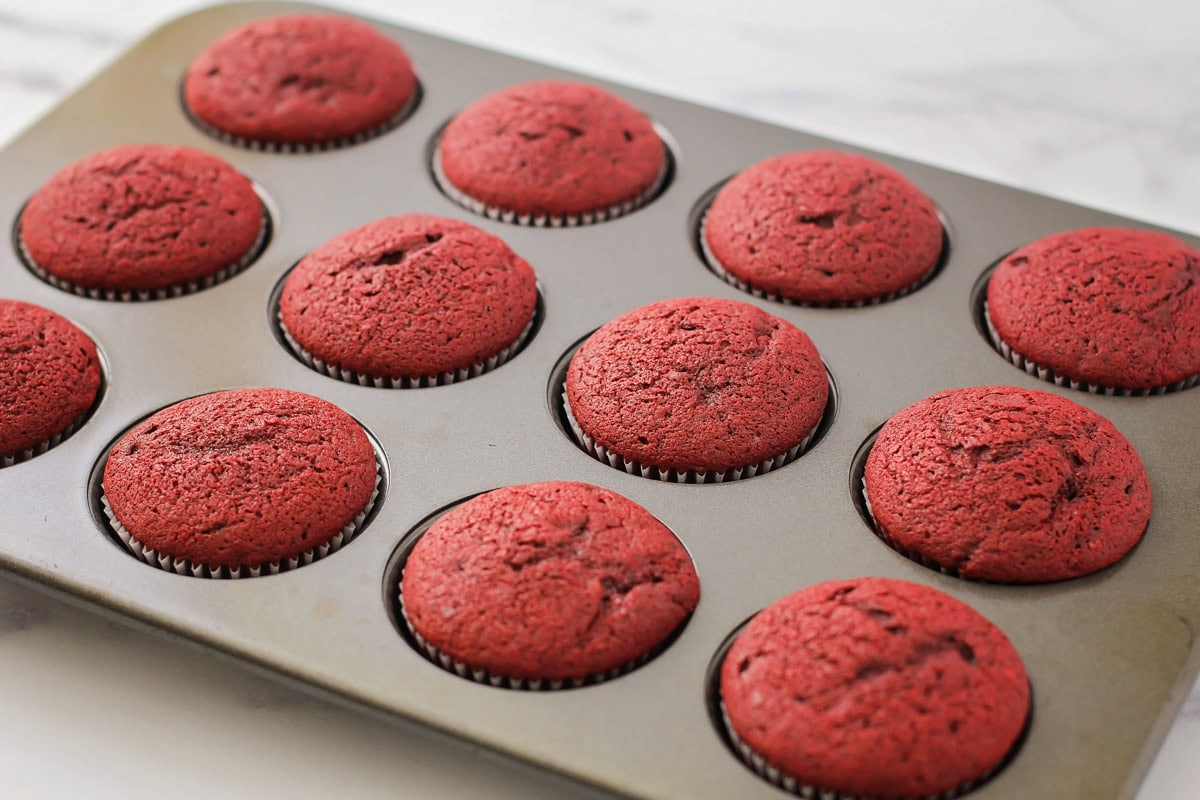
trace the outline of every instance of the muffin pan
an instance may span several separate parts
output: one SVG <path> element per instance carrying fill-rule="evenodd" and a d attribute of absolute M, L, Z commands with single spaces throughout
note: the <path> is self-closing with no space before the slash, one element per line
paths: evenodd
<path fill-rule="evenodd" d="M 396 129 L 351 147 L 304 154 L 262 152 L 219 143 L 192 125 L 179 103 L 179 84 L 190 59 L 219 34 L 250 19 L 312 7 L 263 3 L 222 6 L 184 17 L 157 31 L 0 153 L 0 217 L 14 223 L 28 195 L 61 166 L 105 147 L 132 142 L 184 143 L 222 156 L 257 182 L 272 217 L 272 237 L 256 263 L 223 283 L 186 296 L 134 303 L 80 297 L 49 286 L 25 268 L 12 241 L 0 251 L 0 295 L 41 304 L 70 318 L 95 338 L 105 366 L 106 391 L 90 419 L 61 446 L 0 471 L 7 521 L 0 539 L 0 564 L 15 576 L 92 603 L 366 707 L 417 722 L 610 792 L 643 797 L 784 797 L 736 759 L 711 719 L 711 669 L 729 634 L 759 608 L 800 587 L 828 579 L 873 575 L 905 578 L 942 589 L 970 604 L 1005 630 L 1025 660 L 1035 691 L 1035 717 L 1013 762 L 969 797 L 1132 798 L 1200 665 L 1193 628 L 1200 615 L 1200 549 L 1194 541 L 1200 489 L 1193 455 L 1200 450 L 1200 390 L 1147 397 L 1110 397 L 1045 383 L 1006 362 L 979 331 L 976 282 L 1005 253 L 1047 233 L 1088 225 L 1146 225 L 886 156 L 871 155 L 903 172 L 935 200 L 945 220 L 949 252 L 936 276 L 906 297 L 860 308 L 803 308 L 748 296 L 711 273 L 698 252 L 697 225 L 709 192 L 736 171 L 776 153 L 815 148 L 857 148 L 630 89 L 608 86 L 653 116 L 673 151 L 670 181 L 653 202 L 617 220 L 560 230 L 528 227 L 477 217 L 439 192 L 428 161 L 432 139 L 454 112 L 486 93 L 516 82 L 577 75 L 380 23 L 412 56 L 423 90 L 419 105 Z M 612 681 L 567 691 L 525 692 L 476 684 L 432 665 L 396 631 L 393 580 L 401 549 L 436 510 L 500 485 L 551 479 L 582 480 L 612 489 L 641 504 L 670 527 L 691 553 L 701 579 L 701 604 L 677 640 L 647 664 Z M 1155 511 L 1145 538 L 1123 562 L 1090 577 L 1041 586 L 992 585 L 959 580 L 911 562 L 881 543 L 858 514 L 853 463 L 861 445 L 895 411 L 944 387 L 1005 384 L 1059 392 L 1111 419 L 1139 450 L 1151 477 Z M 186 397 L 220 389 L 269 385 L 309 392 L 336 403 L 361 422 L 380 446 L 386 485 L 369 522 L 343 550 L 294 571 L 240 580 L 208 580 L 152 569 L 114 541 L 97 506 L 92 476 L 112 439 L 144 415 Z M 586 455 L 564 432 L 558 402 L 562 359 L 587 333 L 631 307 L 688 294 L 752 301 L 809 333 L 827 363 L 837 395 L 818 444 L 796 460 L 765 475 L 717 485 L 681 485 L 624 473 Z M 336 234 L 385 215 L 419 211 L 464 219 L 504 238 L 538 273 L 542 300 L 539 324 L 518 354 L 493 372 L 446 386 L 391 390 L 342 382 L 304 366 L 279 341 L 272 290 L 304 252 Z"/>

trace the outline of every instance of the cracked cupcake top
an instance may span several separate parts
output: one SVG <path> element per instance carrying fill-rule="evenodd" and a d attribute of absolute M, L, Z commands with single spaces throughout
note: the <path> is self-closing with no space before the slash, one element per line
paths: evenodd
<path fill-rule="evenodd" d="M 607 449 L 637 463 L 666 470 L 724 471 L 757 463 L 784 453 L 799 443 L 818 425 L 828 401 L 828 377 L 816 348 L 807 335 L 788 322 L 747 303 L 715 298 L 680 298 L 644 305 L 612 320 L 589 337 L 571 359 L 566 376 L 566 392 L 571 411 L 582 430 Z"/>
<path fill-rule="evenodd" d="M 249 256 L 265 226 L 263 205 L 249 180 L 221 159 L 194 148 L 156 145 L 127 145 L 101 151 L 61 169 L 32 196 L 20 216 L 20 236 L 34 263 L 52 276 L 79 287 L 116 291 L 143 291 L 165 289 L 208 278 Z"/>
<path fill-rule="evenodd" d="M 1147 474 L 1134 448 L 1110 422 L 1092 411 L 1056 394 L 999 386 L 950 390 L 931 396 L 898 412 L 881 428 L 865 465 L 865 487 L 879 533 L 906 551 L 969 578 L 1000 582 L 1029 583 L 1059 580 L 1089 574 L 1119 561 L 1140 539 L 1151 517 L 1151 494 Z"/>
<path fill-rule="evenodd" d="M 328 143 L 370 132 L 388 123 L 408 105 L 418 84 L 407 55 L 399 44 L 361 21 L 334 15 L 314 14 L 283 16 L 257 20 L 229 32 L 215 41 L 192 62 L 184 82 L 184 97 L 187 107 L 201 122 L 224 133 L 249 141 L 302 144 Z"/>
<path fill-rule="evenodd" d="M 1002 762 L 1022 733 L 1030 710 L 1030 685 L 1021 658 L 1002 631 L 967 605 L 933 588 L 888 578 L 863 578 L 812 585 L 785 597 L 759 612 L 737 637 L 720 666 L 720 692 L 733 732 L 768 763 L 806 785 L 848 796 L 892 799 L 939 796 L 983 777 Z"/>
<path fill-rule="evenodd" d="M 155 413 L 122 436 L 110 450 L 103 474 L 103 489 L 114 515 L 136 540 L 166 556 L 210 567 L 253 567 L 292 558 L 328 542 L 368 506 L 376 484 L 377 466 L 373 448 L 364 431 L 347 413 L 323 399 L 292 391 L 265 388 L 217 392 L 185 400 Z"/>
<path fill-rule="evenodd" d="M 561 81 L 544 81 L 509 87 L 484 97 L 462 110 L 446 127 L 438 144 L 438 157 L 445 177 L 461 192 L 489 206 L 522 214 L 564 216 L 598 211 L 634 199 L 650 191 L 662 175 L 666 161 L 666 149 L 647 116 L 617 96 L 592 85 Z"/>
<path fill-rule="evenodd" d="M 376 377 L 429 377 L 478 364 L 514 343 L 533 319 L 537 300 L 536 278 L 532 268 L 500 239 L 464 222 L 422 214 L 384 218 L 334 237 L 308 254 L 288 276 L 280 299 L 281 321 L 299 345 L 316 357 L 341 368 Z"/>
<path fill-rule="evenodd" d="M 943 243 L 943 230 L 934 204 L 919 188 L 893 169 L 861 156 L 831 151 L 785 153 L 754 165 L 735 176 L 719 190 L 704 218 L 704 239 L 708 250 L 726 272 L 757 289 L 795 301 L 819 304 L 863 301 L 890 295 L 912 286 L 937 266 Z"/>
<path fill-rule="evenodd" d="M 629 664 L 663 643 L 693 611 L 699 599 L 699 583 L 690 558 L 672 532 L 642 507 L 609 490 L 587 484 L 559 481 L 506 487 L 477 496 L 445 513 L 421 536 L 406 562 L 400 590 L 410 626 L 435 648 L 470 667 L 508 678 L 549 679 L 585 678 Z"/>
<path fill-rule="evenodd" d="M 987 311 L 999 337 L 1024 358 L 1078 382 L 1125 389 L 1146 389 L 1172 385 L 1200 373 L 1200 288 L 1200 251 L 1167 234 L 1130 229 L 1090 228 L 1053 234 L 1018 249 L 1004 259 L 991 276 L 987 289 Z"/>

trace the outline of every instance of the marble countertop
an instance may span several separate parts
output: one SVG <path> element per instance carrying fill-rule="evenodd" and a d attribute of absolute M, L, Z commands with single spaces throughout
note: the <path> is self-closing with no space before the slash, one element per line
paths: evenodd
<path fill-rule="evenodd" d="M 1023 0 L 1007 3 L 829 3 L 759 0 L 734 4 L 678 0 L 597 0 L 585 5 L 538 0 L 410 2 L 375 1 L 330 4 L 463 40 L 1194 233 L 1200 232 L 1200 52 L 1193 41 L 1200 28 L 1200 4 L 1179 0 L 1127 4 L 1117 0 Z M 32 798 L 80 795 L 97 798 L 243 796 L 461 797 L 540 798 L 571 796 L 576 791 L 547 776 L 534 775 L 481 752 L 336 705 L 265 679 L 226 661 L 7 582 L 0 582 L 0 771 L 7 796 Z M 146 32 L 197 3 L 168 0 L 89 3 L 78 0 L 0 1 L 0 143 L 7 142 Z M 1200 797 L 1200 691 L 1192 691 L 1138 797 L 1144 800 Z"/>

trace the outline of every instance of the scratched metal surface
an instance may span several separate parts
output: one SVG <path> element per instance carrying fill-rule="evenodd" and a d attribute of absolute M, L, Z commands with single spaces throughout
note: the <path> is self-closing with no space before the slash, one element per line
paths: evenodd
<path fill-rule="evenodd" d="M 366 144 L 310 156 L 257 153 L 221 144 L 193 128 L 178 106 L 179 79 L 192 57 L 218 34 L 246 20 L 304 7 L 265 3 L 217 7 L 180 19 L 155 32 L 0 154 L 0 219 L 14 221 L 28 195 L 59 167 L 104 147 L 133 141 L 199 146 L 228 160 L 260 184 L 272 212 L 275 233 L 263 256 L 244 273 L 208 291 L 166 301 L 126 304 L 84 299 L 55 290 L 26 271 L 12 246 L 0 248 L 0 295 L 35 302 L 68 316 L 94 335 L 107 365 L 108 390 L 91 420 L 60 448 L 0 472 L 5 521 L 0 528 L 0 565 L 18 576 L 210 647 L 346 700 L 427 725 L 615 793 L 649 797 L 778 797 L 780 792 L 755 777 L 730 754 L 708 718 L 706 676 L 717 648 L 748 615 L 785 593 L 818 580 L 880 574 L 923 582 L 962 598 L 1004 628 L 1026 660 L 1037 696 L 1035 718 L 1021 753 L 974 797 L 1131 798 L 1200 665 L 1192 630 L 1200 612 L 1200 549 L 1195 544 L 1200 478 L 1192 463 L 1200 445 L 1200 389 L 1151 399 L 1098 397 L 1041 383 L 1002 361 L 981 338 L 973 319 L 972 290 L 987 267 L 1006 251 L 1049 232 L 1088 225 L 1146 225 L 878 154 L 921 186 L 939 204 L 947 224 L 951 253 L 940 275 L 910 297 L 865 309 L 805 309 L 752 300 L 704 269 L 693 247 L 696 204 L 721 180 L 768 155 L 838 143 L 634 90 L 611 87 L 652 115 L 672 143 L 676 174 L 661 198 L 614 222 L 568 230 L 527 229 L 477 218 L 440 195 L 429 176 L 427 150 L 440 125 L 473 98 L 511 83 L 572 74 L 389 25 L 379 25 L 409 49 L 424 87 L 422 103 L 401 127 Z M 473 684 L 430 665 L 396 633 L 389 608 L 397 549 L 407 534 L 435 511 L 469 495 L 508 483 L 569 478 L 606 486 L 646 506 L 674 530 L 693 556 L 702 581 L 701 605 L 678 639 L 650 664 L 609 684 L 555 693 L 512 692 Z M 946 387 L 1002 383 L 1059 392 L 1104 414 L 1134 443 L 1147 464 L 1154 492 L 1154 518 L 1143 542 L 1122 563 L 1095 576 L 1049 586 L 1015 587 L 968 583 L 921 568 L 880 544 L 859 518 L 850 491 L 853 459 L 864 439 L 898 408 Z M 148 568 L 115 545 L 94 517 L 91 476 L 107 445 L 132 421 L 195 393 L 245 386 L 279 386 L 321 395 L 348 410 L 375 436 L 387 459 L 388 487 L 374 519 L 353 543 L 329 558 L 288 574 L 233 582 L 186 578 Z M 588 458 L 563 435 L 552 399 L 559 360 L 585 334 L 632 306 L 683 295 L 711 295 L 752 301 L 809 332 L 829 366 L 839 397 L 832 425 L 810 453 L 770 475 L 716 487 L 669 485 L 627 475 Z M 385 215 L 417 211 L 462 218 L 502 236 L 535 267 L 543 291 L 544 320 L 528 348 L 496 372 L 455 386 L 383 391 L 344 384 L 310 371 L 282 349 L 270 322 L 272 291 L 288 268 L 310 248 L 338 232 Z"/>

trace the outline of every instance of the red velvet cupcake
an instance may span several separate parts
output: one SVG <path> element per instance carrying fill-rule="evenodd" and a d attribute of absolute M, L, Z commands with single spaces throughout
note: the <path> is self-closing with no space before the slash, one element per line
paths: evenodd
<path fill-rule="evenodd" d="M 1188 388 L 1200 382 L 1200 293 L 1193 289 L 1200 280 L 1200 251 L 1169 235 L 1132 229 L 1092 228 L 1052 234 L 1017 250 L 1000 262 L 988 282 L 985 315 L 993 343 L 1004 357 L 1033 376 L 1064 386 L 1105 394 L 1156 394 Z"/>
<path fill-rule="evenodd" d="M 879 535 L 906 555 L 937 569 L 971 579 L 1011 583 L 1034 583 L 1061 580 L 1089 574 L 1119 561 L 1135 546 L 1145 531 L 1151 517 L 1151 491 L 1146 471 L 1136 451 L 1111 423 L 1094 412 L 1055 394 L 1001 386 L 958 389 L 938 393 L 900 411 L 881 428 L 865 464 L 864 492 Z"/>
<path fill-rule="evenodd" d="M 592 85 L 561 81 L 547 81 L 512 86 L 482 98 L 456 115 L 442 133 L 432 163 L 440 187 L 450 198 L 474 212 L 502 221 L 535 226 L 570 226 L 600 222 L 629 213 L 652 199 L 665 183 L 669 156 L 649 117 L 615 95 Z"/>
<path fill-rule="evenodd" d="M 260 19 L 224 34 L 201 53 L 189 67 L 184 84 L 184 101 L 195 122 L 208 133 L 227 142 L 257 149 L 291 151 L 329 148 L 359 142 L 385 132 L 404 118 L 417 100 L 418 84 L 407 54 L 399 44 L 363 22 L 335 15 L 309 14 Z"/>
<path fill-rule="evenodd" d="M 812 341 L 796 327 L 749 304 L 716 298 L 681 298 L 645 305 L 618 317 L 592 334 L 571 358 L 566 374 L 564 406 L 576 439 L 590 455 L 626 472 L 676 482 L 722 482 L 760 475 L 792 461 L 809 445 L 825 412 L 829 396 L 828 374 Z"/>
<path fill-rule="evenodd" d="M 101 372 L 96 348 L 90 337 L 60 315 L 39 306 L 14 300 L 0 299 L 0 409 L 0 466 L 10 466 L 44 452 L 71 435 L 95 405 L 101 385 Z"/>
<path fill-rule="evenodd" d="M 107 149 L 63 168 L 35 192 L 22 211 L 19 223 L 19 241 L 24 258 L 35 273 L 59 289 L 88 297 L 115 300 L 161 299 L 191 293 L 228 279 L 249 265 L 258 254 L 267 234 L 267 215 L 251 181 L 222 160 L 194 148 L 154 145 L 130 145 Z"/>
<path fill-rule="evenodd" d="M 405 562 L 399 593 L 404 622 L 423 651 L 438 664 L 472 680 L 520 689 L 555 689 L 599 682 L 627 672 L 654 656 L 689 617 L 699 599 L 699 582 L 687 552 L 670 531 L 641 506 L 606 489 L 581 483 L 555 481 L 502 488 L 478 496 L 441 515 L 420 538 Z"/>
<path fill-rule="evenodd" d="M 758 296 L 786 302 L 815 305 L 860 305 L 893 299 L 914 290 L 932 276 L 939 263 L 945 237 L 934 203 L 917 187 L 895 170 L 860 155 L 828 151 L 791 153 L 770 158 L 739 173 L 719 190 L 703 219 L 700 240 L 708 265 L 730 283 Z"/>
<path fill-rule="evenodd" d="M 340 380 L 366 385 L 406 388 L 449 384 L 483 374 L 506 362 L 522 345 L 532 330 L 538 298 L 534 270 L 499 238 L 461 221 L 421 214 L 384 218 L 337 236 L 308 254 L 288 275 L 281 293 L 279 315 L 285 339 L 305 364 Z"/>
<path fill-rule="evenodd" d="M 319 397 L 278 389 L 250 389 L 218 392 L 185 400 L 157 412 L 122 435 L 109 452 L 102 477 L 102 503 L 115 533 L 137 557 L 156 567 L 179 574 L 210 578 L 242 577 L 272 574 L 306 565 L 339 549 L 357 533 L 375 500 L 380 474 L 374 450 L 363 429 L 345 412 Z"/>
<path fill-rule="evenodd" d="M 737 636 L 720 666 L 720 694 L 726 727 L 736 749 L 749 766 L 772 783 L 806 798 L 907 800 L 957 797 L 988 778 L 1013 752 L 1031 716 L 1031 691 L 1022 660 L 1003 632 L 964 603 L 932 588 L 894 579 L 864 578 L 822 583 L 797 591 L 760 611 Z"/>

